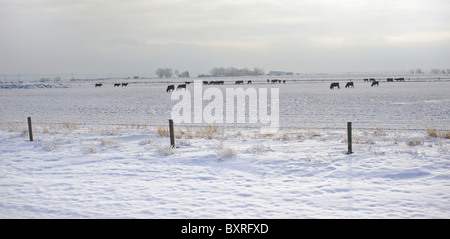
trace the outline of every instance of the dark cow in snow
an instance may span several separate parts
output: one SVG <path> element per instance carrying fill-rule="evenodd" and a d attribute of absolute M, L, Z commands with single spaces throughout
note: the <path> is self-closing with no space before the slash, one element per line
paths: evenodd
<path fill-rule="evenodd" d="M 186 91 L 186 84 L 182 84 L 177 86 L 177 90 L 181 89 L 185 89 Z"/>
<path fill-rule="evenodd" d="M 96 82 L 95 87 L 101 87 L 102 85 L 102 83 L 97 83 Z"/>
<path fill-rule="evenodd" d="M 387 82 L 393 82 L 393 78 L 387 78 Z"/>
<path fill-rule="evenodd" d="M 404 81 L 404 78 L 397 78 L 394 80 L 399 81 Z"/>
<path fill-rule="evenodd" d="M 374 85 L 379 86 L 379 81 L 374 81 L 373 83 L 372 81 L 371 87 L 376 86 Z"/>
<path fill-rule="evenodd" d="M 252 81 L 250 80 L 248 80 L 247 84 L 252 84 Z"/>
<path fill-rule="evenodd" d="M 334 89 L 336 86 L 339 90 L 340 88 L 339 83 L 335 82 L 333 83 L 331 83 L 330 88 L 330 89 Z"/>
<path fill-rule="evenodd" d="M 122 83 L 122 87 L 125 87 L 123 86 L 127 87 L 128 83 Z"/>
<path fill-rule="evenodd" d="M 242 81 L 236 81 L 235 84 L 244 84 L 244 82 Z"/>
<path fill-rule="evenodd" d="M 114 87 L 120 87 L 121 84 L 119 83 L 114 83 Z"/>
<path fill-rule="evenodd" d="M 354 83 L 352 82 L 347 82 L 345 86 L 345 88 L 351 88 L 349 87 L 354 88 Z"/>
<path fill-rule="evenodd" d="M 169 92 L 174 90 L 175 89 L 174 85 L 169 85 L 166 90 L 166 92 Z"/>

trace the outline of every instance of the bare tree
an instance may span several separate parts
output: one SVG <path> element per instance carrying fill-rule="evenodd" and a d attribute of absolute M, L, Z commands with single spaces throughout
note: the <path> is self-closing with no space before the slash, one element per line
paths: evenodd
<path fill-rule="evenodd" d="M 158 68 L 155 73 L 156 73 L 156 75 L 160 78 L 162 78 L 164 75 L 164 70 L 162 68 Z"/>
<path fill-rule="evenodd" d="M 168 78 L 172 77 L 173 73 L 173 70 L 170 68 L 158 68 L 155 73 L 156 73 L 156 75 L 160 78 L 164 78 L 162 77 Z"/>
<path fill-rule="evenodd" d="M 429 71 L 433 74 L 439 74 L 440 70 L 441 69 L 432 69 Z"/>

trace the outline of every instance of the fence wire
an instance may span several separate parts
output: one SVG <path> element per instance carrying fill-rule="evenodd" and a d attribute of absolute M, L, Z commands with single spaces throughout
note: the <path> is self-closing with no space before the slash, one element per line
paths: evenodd
<path fill-rule="evenodd" d="M 127 129 L 156 129 L 159 127 L 169 127 L 169 122 L 151 123 L 91 123 L 69 122 L 58 122 L 54 121 L 46 122 L 35 120 L 31 123 L 37 127 L 57 127 L 61 128 L 82 130 L 85 129 L 112 129 L 116 128 Z M 382 130 L 389 131 L 400 131 L 404 132 L 411 131 L 425 131 L 432 129 L 448 131 L 448 128 L 430 127 L 426 126 L 419 128 L 417 127 L 405 128 L 404 125 L 397 127 L 388 123 L 379 123 L 375 124 L 370 122 L 360 122 L 351 121 L 353 130 L 366 131 Z M 242 130 L 257 130 L 271 127 L 269 125 L 251 124 L 204 124 L 179 124 L 175 123 L 174 127 L 183 128 L 196 128 L 212 126 L 219 129 Z M 285 132 L 303 130 L 310 130 L 339 131 L 347 129 L 347 122 L 343 122 L 340 124 L 333 124 L 332 126 L 310 126 L 316 124 L 317 125 L 317 122 L 307 122 L 303 125 L 291 126 L 279 126 L 274 128 Z M 23 121 L 7 121 L 0 122 L 0 126 L 3 128 L 13 129 L 15 127 L 27 128 L 27 119 Z M 327 124 L 324 122 L 319 122 L 319 124 Z"/>

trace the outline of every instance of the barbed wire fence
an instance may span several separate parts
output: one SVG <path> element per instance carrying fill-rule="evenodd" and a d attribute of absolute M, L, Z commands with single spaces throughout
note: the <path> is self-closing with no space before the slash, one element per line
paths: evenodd
<path fill-rule="evenodd" d="M 354 133 L 362 133 L 380 135 L 390 133 L 401 132 L 405 133 L 409 132 L 417 134 L 422 133 L 426 135 L 428 131 L 433 130 L 441 132 L 449 132 L 449 128 L 427 126 L 425 123 L 423 127 L 404 127 L 405 125 L 386 124 L 380 123 L 379 124 L 354 121 L 348 121 L 326 125 L 328 122 L 308 122 L 302 125 L 290 126 L 282 126 L 276 127 L 276 131 L 264 131 L 269 133 L 262 133 L 263 129 L 271 129 L 267 125 L 249 124 L 186 124 L 173 124 L 177 132 L 189 130 L 196 130 L 209 127 L 213 127 L 216 131 L 233 133 L 234 132 L 257 134 L 282 134 L 293 135 L 301 133 L 316 136 L 331 134 L 345 134 L 347 129 L 347 123 L 352 122 L 352 128 Z M 145 134 L 158 134 L 156 131 L 169 128 L 169 119 L 165 122 L 161 121 L 154 123 L 91 123 L 70 122 L 44 121 L 34 118 L 32 123 L 25 118 L 23 121 L 0 121 L 0 128 L 10 132 L 20 132 L 28 136 L 30 126 L 36 132 L 43 134 L 50 133 L 62 133 L 69 134 L 74 133 L 81 134 L 85 133 L 107 135 L 121 135 L 129 133 L 127 130 L 134 130 L 141 131 Z"/>
<path fill-rule="evenodd" d="M 56 121 L 49 121 L 35 120 L 32 124 L 41 127 L 55 127 L 71 129 L 78 129 L 82 130 L 85 128 L 99 129 L 120 127 L 124 129 L 150 129 L 160 127 L 168 127 L 168 118 L 167 122 L 151 123 L 89 123 L 64 121 L 60 122 Z M 380 122 L 376 123 L 372 122 L 349 121 L 353 123 L 354 129 L 361 130 L 376 130 L 382 128 L 387 131 L 425 131 L 431 128 L 437 128 L 440 130 L 448 130 L 441 127 L 429 126 L 424 123 L 424 127 L 405 127 L 407 124 L 393 124 L 389 122 Z M 240 130 L 244 129 L 255 130 L 266 128 L 269 125 L 236 123 L 232 124 L 218 123 L 200 123 L 202 124 L 194 123 L 190 124 L 184 123 L 176 123 L 175 127 L 187 128 L 191 127 L 196 128 L 214 125 L 213 126 L 221 129 Z M 322 122 L 308 122 L 303 125 L 291 126 L 281 126 L 275 127 L 281 131 L 310 130 L 322 130 L 326 131 L 341 130 L 345 130 L 347 121 L 339 124 L 335 123 L 330 126 L 316 126 L 319 125 L 324 125 L 329 123 L 324 121 Z M 23 121 L 0 121 L 0 125 L 4 128 L 10 127 L 12 129 L 16 126 L 26 128 L 27 126 L 27 118 Z"/>
<path fill-rule="evenodd" d="M 450 131 L 446 129 L 438 131 L 430 128 L 420 128 L 395 130 L 391 128 L 371 127 L 359 127 L 351 122 L 347 122 L 331 127 L 322 127 L 304 128 L 291 126 L 287 127 L 280 127 L 275 131 L 263 131 L 261 126 L 251 125 L 244 126 L 235 124 L 228 125 L 212 124 L 179 124 L 174 126 L 172 120 L 168 120 L 166 124 L 160 123 L 147 124 L 125 123 L 109 123 L 87 124 L 61 122 L 38 122 L 33 124 L 29 116 L 26 121 L 17 122 L 0 122 L 0 133 L 2 129 L 16 133 L 15 137 L 22 137 L 34 142 L 33 134 L 37 136 L 37 141 L 41 141 L 44 149 L 50 152 L 56 148 L 55 137 L 60 141 L 75 139 L 85 141 L 93 137 L 100 141 L 100 145 L 122 145 L 117 141 L 110 141 L 109 138 L 113 137 L 144 136 L 148 140 L 138 142 L 146 145 L 154 139 L 151 137 L 160 137 L 161 143 L 167 139 L 167 146 L 171 148 L 179 148 L 178 144 L 189 145 L 191 139 L 221 140 L 226 140 L 253 140 L 257 143 L 263 142 L 270 145 L 278 141 L 284 141 L 293 143 L 308 140 L 315 140 L 323 142 L 339 141 L 343 147 L 347 145 L 346 155 L 365 149 L 360 147 L 371 147 L 378 144 L 377 148 L 387 144 L 399 144 L 400 141 L 409 146 L 424 145 L 425 142 L 431 143 L 436 140 L 431 138 L 450 139 Z M 83 153 L 99 152 L 93 145 L 83 148 Z M 164 150 L 165 147 L 157 146 L 158 150 Z M 355 150 L 353 144 L 359 145 Z M 398 132 L 404 132 L 403 136 Z"/>

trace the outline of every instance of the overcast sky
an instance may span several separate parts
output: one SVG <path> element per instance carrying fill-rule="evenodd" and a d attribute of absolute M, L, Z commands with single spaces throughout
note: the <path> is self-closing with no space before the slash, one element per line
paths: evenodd
<path fill-rule="evenodd" d="M 431 68 L 450 69 L 450 0 L 444 0 L 140 0 L 0 0 L 0 74 L 33 73 L 108 73 L 153 74 L 157 68 L 168 67 L 182 71 L 188 70 L 192 75 L 207 73 L 214 67 L 261 67 L 266 71 L 277 70 L 306 73 L 315 72 L 406 71 L 413 68 L 427 70 Z"/>

